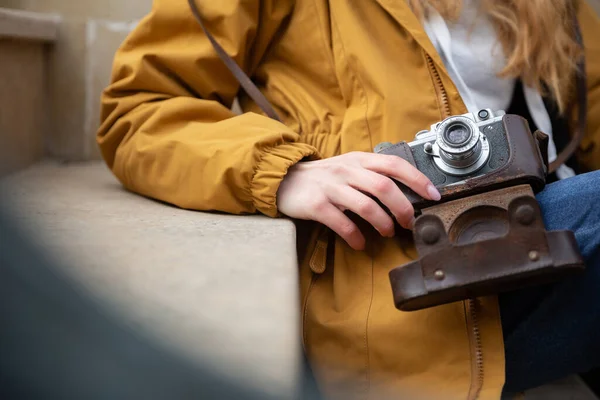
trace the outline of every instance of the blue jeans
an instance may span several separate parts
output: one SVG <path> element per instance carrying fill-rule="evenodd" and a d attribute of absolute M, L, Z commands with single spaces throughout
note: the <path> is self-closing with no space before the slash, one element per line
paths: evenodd
<path fill-rule="evenodd" d="M 576 373 L 585 372 L 600 365 L 600 170 L 550 184 L 537 197 L 541 206 L 547 230 L 573 230 L 587 267 L 584 274 L 549 285 L 525 289 L 501 295 L 499 299 L 505 343 L 506 375 L 505 393 L 519 392 Z"/>

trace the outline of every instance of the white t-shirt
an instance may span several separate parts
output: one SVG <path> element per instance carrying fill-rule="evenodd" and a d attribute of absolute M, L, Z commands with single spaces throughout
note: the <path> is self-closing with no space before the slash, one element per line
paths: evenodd
<path fill-rule="evenodd" d="M 431 8 L 428 19 L 423 22 L 425 30 L 439 54 L 469 111 L 475 113 L 480 109 L 489 108 L 493 110 L 507 110 L 512 100 L 516 79 L 499 79 L 497 73 L 504 67 L 506 59 L 492 24 L 484 13 L 480 11 L 479 0 L 464 0 L 460 18 L 455 22 L 447 23 L 437 11 Z M 527 105 L 535 125 L 550 137 L 548 153 L 549 161 L 554 161 L 558 155 L 552 136 L 552 125 L 542 97 L 538 91 L 533 88 L 524 86 L 524 94 Z M 557 171 L 557 176 L 561 179 L 575 175 L 571 169 L 563 165 Z"/>

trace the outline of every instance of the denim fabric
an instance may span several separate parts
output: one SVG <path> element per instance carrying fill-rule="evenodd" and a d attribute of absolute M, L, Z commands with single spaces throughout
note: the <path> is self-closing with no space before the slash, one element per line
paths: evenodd
<path fill-rule="evenodd" d="M 574 230 L 581 251 L 586 261 L 586 272 L 580 276 L 569 278 L 558 283 L 507 293 L 500 296 L 500 308 L 505 341 L 506 375 L 505 393 L 514 393 L 538 386 L 574 373 L 585 372 L 600 365 L 600 170 L 553 183 L 536 197 L 541 206 L 547 230 Z"/>

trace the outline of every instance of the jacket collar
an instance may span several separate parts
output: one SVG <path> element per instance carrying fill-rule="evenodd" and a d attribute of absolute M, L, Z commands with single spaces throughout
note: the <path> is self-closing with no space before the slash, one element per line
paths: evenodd
<path fill-rule="evenodd" d="M 421 23 L 410 8 L 406 0 L 375 0 L 388 14 L 406 30 L 441 69 L 445 71 L 444 65 L 439 55 L 424 29 Z"/>

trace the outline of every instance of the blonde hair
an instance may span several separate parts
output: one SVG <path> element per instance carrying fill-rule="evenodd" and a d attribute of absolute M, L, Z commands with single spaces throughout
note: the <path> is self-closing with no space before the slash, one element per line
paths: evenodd
<path fill-rule="evenodd" d="M 546 95 L 550 95 L 558 105 L 560 111 L 564 112 L 572 94 L 577 62 L 583 51 L 575 40 L 573 22 L 578 5 L 578 0 L 481 0 L 482 12 L 486 13 L 494 26 L 507 60 L 505 67 L 499 72 L 499 77 L 520 78 L 525 84 L 536 88 Z M 457 20 L 463 5 L 463 0 L 407 0 L 418 18 L 426 17 L 428 6 L 434 7 L 446 20 Z"/>

